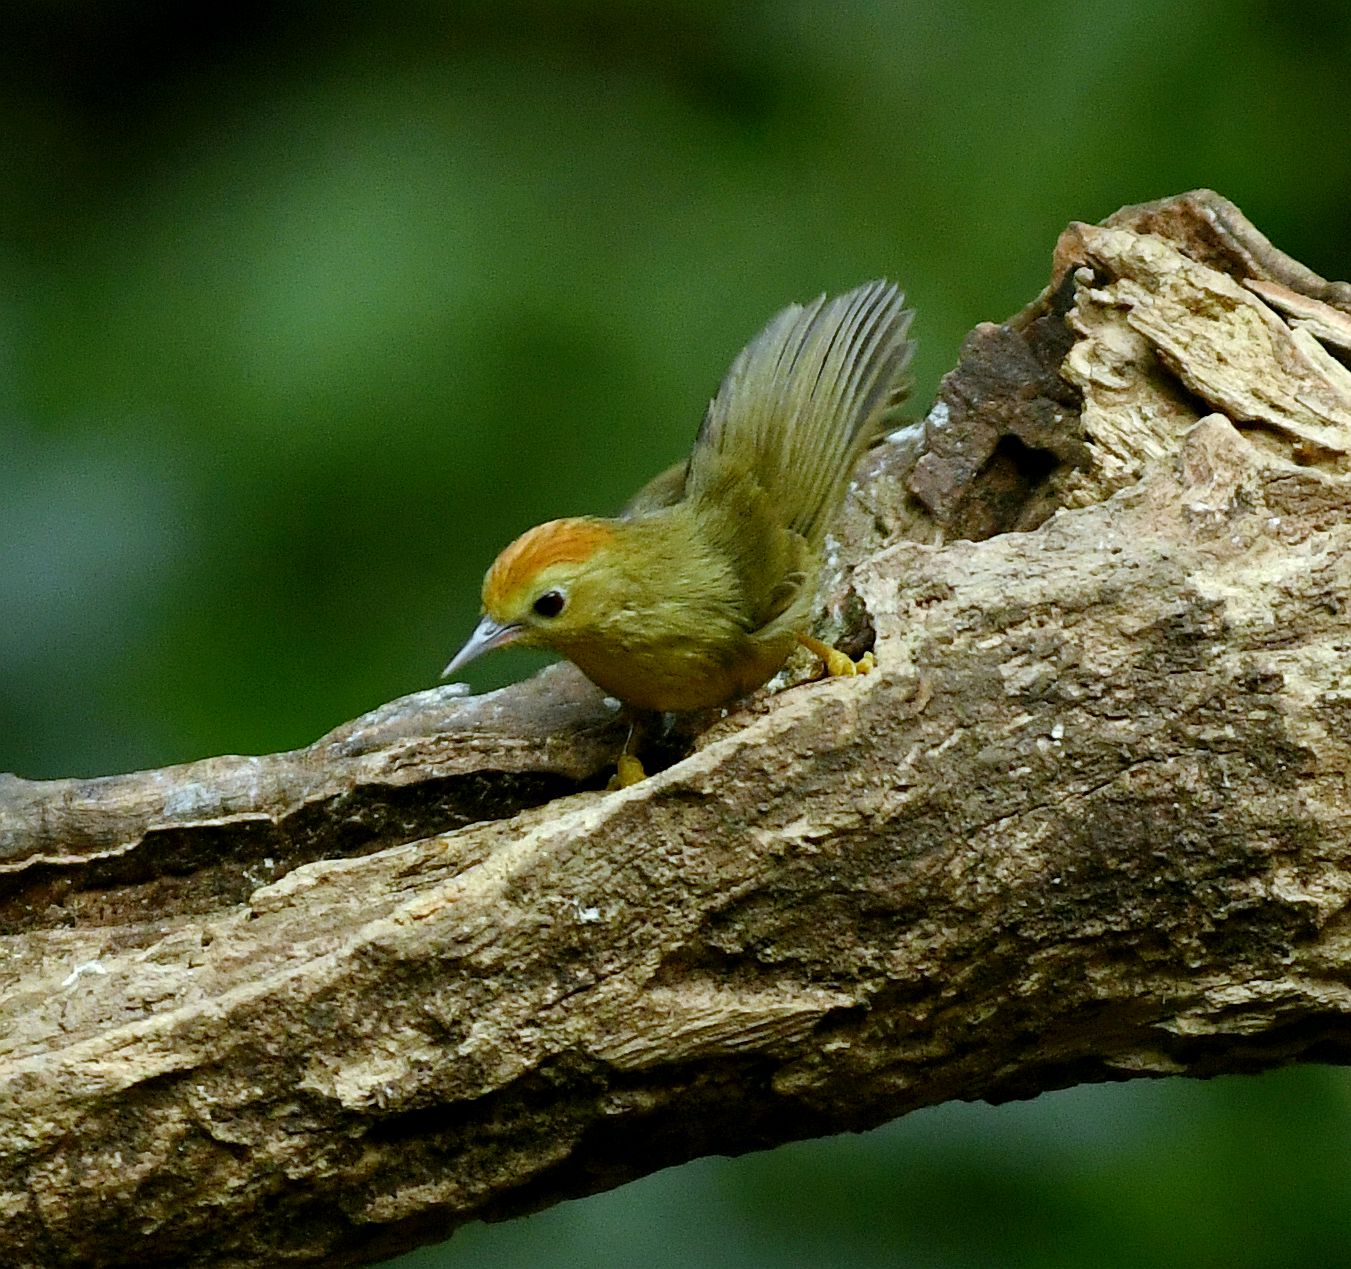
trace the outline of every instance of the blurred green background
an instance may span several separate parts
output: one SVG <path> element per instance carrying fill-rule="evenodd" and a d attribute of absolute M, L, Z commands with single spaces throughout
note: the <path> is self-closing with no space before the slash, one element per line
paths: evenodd
<path fill-rule="evenodd" d="M 574 3 L 246 3 L 222 12 L 148 0 L 9 0 L 0 12 L 0 766 L 31 777 L 104 773 L 218 753 L 290 748 L 391 697 L 430 685 L 473 623 L 480 575 L 498 548 L 527 525 L 559 514 L 610 509 L 687 447 L 707 398 L 736 350 L 782 304 L 884 273 L 902 280 L 918 309 L 920 410 L 974 322 L 1009 315 L 1040 290 L 1058 230 L 1133 202 L 1208 184 L 1234 199 L 1276 243 L 1327 276 L 1351 277 L 1351 5 L 1326 3 L 840 3 L 584 0 Z M 866 1136 L 803 1144 L 741 1161 L 707 1160 L 510 1225 L 472 1228 L 411 1265 L 1274 1266 L 1351 1263 L 1351 1085 L 1340 1072 L 1307 1068 L 1250 1079 L 1078 1089 L 1014 1107 L 938 1107 Z M 522 652 L 484 661 L 468 678 L 489 687 L 538 665 Z"/>

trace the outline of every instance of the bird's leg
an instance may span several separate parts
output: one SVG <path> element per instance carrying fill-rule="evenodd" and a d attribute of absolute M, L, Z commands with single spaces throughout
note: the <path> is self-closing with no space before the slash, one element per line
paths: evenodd
<path fill-rule="evenodd" d="M 617 760 L 617 766 L 615 775 L 610 782 L 610 789 L 623 789 L 638 783 L 646 777 L 646 772 L 639 758 L 632 751 L 638 723 L 634 719 L 630 725 L 624 746 Z"/>
<path fill-rule="evenodd" d="M 798 633 L 796 637 L 799 643 L 823 661 L 828 675 L 835 677 L 844 677 L 867 673 L 877 664 L 872 651 L 866 652 L 857 662 L 843 652 L 825 643 L 806 634 Z"/>
<path fill-rule="evenodd" d="M 659 724 L 656 728 L 655 744 L 657 748 L 655 759 L 662 766 L 669 758 L 670 738 L 679 716 L 666 711 L 659 715 L 632 707 L 626 707 L 624 717 L 628 718 L 630 725 L 624 744 L 616 764 L 616 772 L 607 785 L 609 791 L 630 787 L 646 778 L 647 774 L 643 763 L 637 755 L 637 750 L 653 738 L 654 724 Z"/>

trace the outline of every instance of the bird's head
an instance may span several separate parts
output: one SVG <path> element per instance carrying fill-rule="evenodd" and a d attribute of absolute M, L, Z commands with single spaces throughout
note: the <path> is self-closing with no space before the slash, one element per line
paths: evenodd
<path fill-rule="evenodd" d="M 553 520 L 527 531 L 502 551 L 486 574 L 482 590 L 483 616 L 469 639 L 444 670 L 444 678 L 487 651 L 510 644 L 550 647 L 560 651 L 592 629 L 599 618 L 602 592 L 600 559 L 616 534 L 614 523 L 588 517 Z"/>

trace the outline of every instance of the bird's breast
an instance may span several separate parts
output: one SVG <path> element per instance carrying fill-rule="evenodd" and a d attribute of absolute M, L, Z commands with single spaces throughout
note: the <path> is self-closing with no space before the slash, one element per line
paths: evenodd
<path fill-rule="evenodd" d="M 691 641 L 681 645 L 635 646 L 624 648 L 584 647 L 569 649 L 566 655 L 594 682 L 607 693 L 636 708 L 664 712 L 688 712 L 722 705 L 763 685 L 783 665 L 794 642 L 790 633 L 786 638 L 763 639 L 745 635 L 712 646 Z"/>

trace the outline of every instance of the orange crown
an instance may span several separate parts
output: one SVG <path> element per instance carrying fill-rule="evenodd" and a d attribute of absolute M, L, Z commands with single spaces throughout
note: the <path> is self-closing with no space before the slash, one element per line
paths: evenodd
<path fill-rule="evenodd" d="M 550 521 L 528 530 L 504 549 L 493 563 L 485 579 L 482 596 L 485 608 L 491 609 L 495 604 L 529 584 L 543 569 L 558 563 L 579 563 L 588 559 L 613 536 L 613 528 L 600 520 L 583 518 L 568 518 Z"/>

